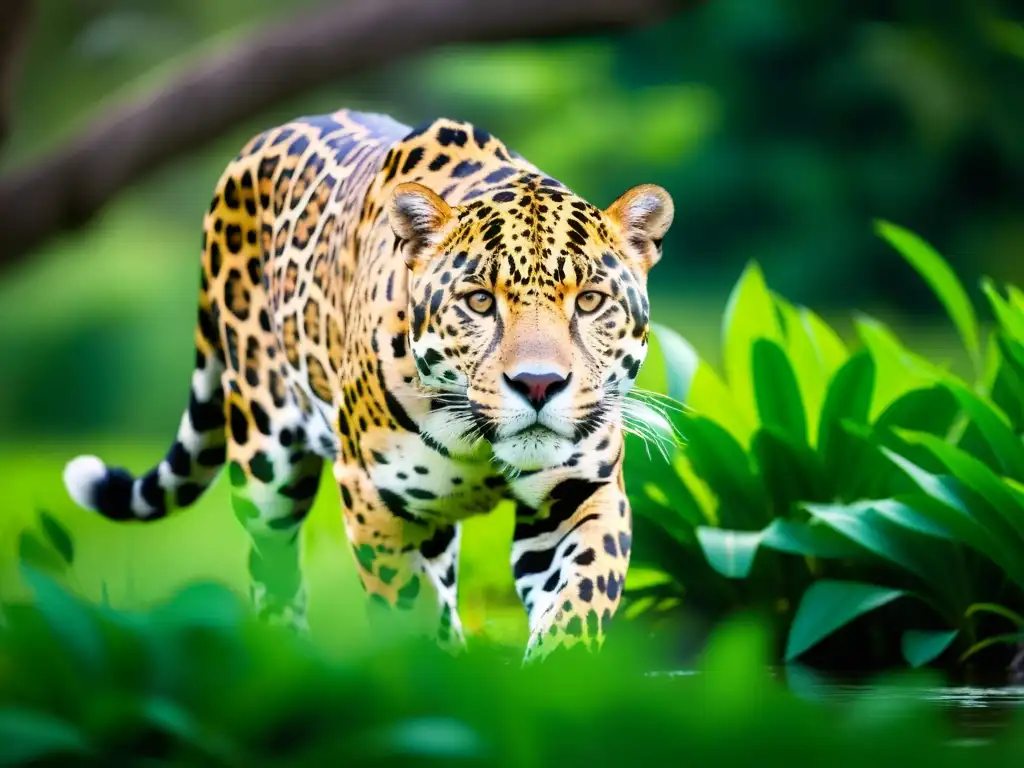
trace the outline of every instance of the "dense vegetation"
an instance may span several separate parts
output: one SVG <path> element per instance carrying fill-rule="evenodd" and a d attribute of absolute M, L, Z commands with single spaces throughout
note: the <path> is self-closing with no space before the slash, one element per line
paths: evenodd
<path fill-rule="evenodd" d="M 947 310 L 971 364 L 968 378 L 959 376 L 948 366 L 913 353 L 881 322 L 864 314 L 855 320 L 860 346 L 850 350 L 818 315 L 771 292 L 756 264 L 747 268 L 730 298 L 724 322 L 724 380 L 674 331 L 663 327 L 656 332 L 667 371 L 667 395 L 689 406 L 681 410 L 666 398 L 647 397 L 664 431 L 649 442 L 662 449 L 680 435 L 684 446 L 670 457 L 634 444 L 627 454 L 627 475 L 637 519 L 637 564 L 655 570 L 632 595 L 632 614 L 683 610 L 709 618 L 755 605 L 776 622 L 786 662 L 803 657 L 831 667 L 858 668 L 890 663 L 897 654 L 913 667 L 940 660 L 951 666 L 982 660 L 1005 666 L 1008 646 L 1024 638 L 1024 295 L 1012 285 L 1003 290 L 987 279 L 982 285 L 997 325 L 984 339 L 969 297 L 949 266 L 927 243 L 900 227 L 881 221 L 876 229 L 919 272 Z M 876 621 L 857 619 L 897 602 Z"/>
<path fill-rule="evenodd" d="M 1020 730 L 1004 729 L 995 740 L 966 740 L 933 707 L 892 687 L 886 698 L 860 699 L 837 709 L 793 696 L 766 671 L 763 635 L 747 621 L 721 627 L 700 662 L 701 675 L 648 677 L 626 634 L 620 634 L 601 657 L 565 656 L 525 670 L 498 649 L 481 647 L 461 658 L 380 636 L 372 652 L 331 659 L 303 640 L 254 624 L 236 598 L 218 586 L 196 586 L 145 613 L 126 613 L 83 604 L 36 573 L 34 605 L 6 610 L 0 642 L 0 765 L 266 765 L 607 766 L 685 761 L 700 765 L 747 764 L 751 757 L 790 764 L 856 766 L 913 750 L 914 757 L 931 766 L 976 765 L 980 761 L 1010 761 L 1024 745 Z"/>
<path fill-rule="evenodd" d="M 931 707 L 899 692 L 830 709 L 789 694 L 818 670 L 931 667 L 960 677 L 1000 679 L 1024 628 L 1024 307 L 1020 214 L 1024 144 L 1019 10 L 1005 0 L 853 2 L 715 0 L 668 23 L 627 34 L 445 49 L 297 97 L 129 191 L 81 234 L 53 243 L 0 283 L 0 507 L 0 765 L 259 764 L 612 765 L 689 761 L 699 765 L 777 762 L 860 766 L 898 751 L 935 766 L 1010 760 L 1023 748 L 1019 729 L 990 744 L 959 740 Z M 342 105 L 388 112 L 410 124 L 442 114 L 476 121 L 597 204 L 644 180 L 663 184 L 677 200 L 677 218 L 651 286 L 657 338 L 643 373 L 647 414 L 626 455 L 637 539 L 624 610 L 601 657 L 560 659 L 536 669 L 518 669 L 525 623 L 508 568 L 511 509 L 467 522 L 460 587 L 472 652 L 458 660 L 367 631 L 329 474 L 303 534 L 314 635 L 309 643 L 254 624 L 244 604 L 246 543 L 221 484 L 182 515 L 148 526 L 118 526 L 72 506 L 58 480 L 64 461 L 85 450 L 141 471 L 161 456 L 181 414 L 192 359 L 199 221 L 222 165 L 250 135 L 274 122 Z M 318 0 L 94 0 L 70 5 L 40 2 L 17 98 L 15 131 L 0 162 L 6 173 L 64 142 L 118 88 L 159 88 L 165 71 L 203 45 L 217 50 L 246 28 L 288 16 Z M 908 230 L 880 221 L 875 238 L 864 222 L 881 215 L 940 244 L 946 260 Z M 643 673 L 687 665 L 700 675 L 650 678 Z M 741 270 L 720 325 L 718 305 Z M 975 279 L 982 271 L 1012 285 Z"/>

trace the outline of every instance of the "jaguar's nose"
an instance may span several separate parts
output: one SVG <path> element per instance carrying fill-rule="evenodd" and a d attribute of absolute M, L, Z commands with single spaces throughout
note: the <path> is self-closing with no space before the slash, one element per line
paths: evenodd
<path fill-rule="evenodd" d="M 521 395 L 538 411 L 553 397 L 567 386 L 571 377 L 571 373 L 564 377 L 557 373 L 542 373 L 522 372 L 513 377 L 504 374 L 505 380 L 509 387 Z"/>

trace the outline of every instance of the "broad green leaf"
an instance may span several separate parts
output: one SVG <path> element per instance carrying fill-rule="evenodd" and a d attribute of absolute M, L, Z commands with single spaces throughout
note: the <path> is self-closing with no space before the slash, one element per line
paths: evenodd
<path fill-rule="evenodd" d="M 992 388 L 999 374 L 1003 356 L 998 343 L 998 339 L 1001 334 L 997 328 L 996 332 L 989 334 L 985 350 L 985 355 L 983 375 L 980 380 L 981 384 L 981 391 L 991 393 Z"/>
<path fill-rule="evenodd" d="M 90 750 L 84 735 L 74 726 L 48 714 L 21 709 L 0 709 L 0 765 L 55 764 L 58 757 L 68 758 L 72 755 L 83 757 L 89 754 Z"/>
<path fill-rule="evenodd" d="M 654 494 L 642 495 L 631 490 L 629 496 L 631 511 L 633 518 L 644 517 L 662 529 L 662 538 L 669 538 L 678 545 L 688 546 L 694 544 L 693 528 L 695 524 L 689 521 L 675 508 L 671 507 L 659 500 L 653 498 Z M 701 520 L 696 524 L 701 524 L 705 521 Z"/>
<path fill-rule="evenodd" d="M 1020 539 L 1013 532 L 1005 533 L 1006 525 L 995 510 L 991 509 L 983 499 L 973 507 L 969 507 L 960 494 L 953 478 L 934 475 L 894 452 L 883 448 L 883 453 L 906 473 L 913 481 L 934 503 L 918 503 L 901 521 L 918 530 L 920 516 L 927 519 L 937 529 L 931 534 L 954 541 L 961 541 L 987 556 L 1002 568 L 1008 576 L 1024 588 L 1024 560 L 1020 556 Z"/>
<path fill-rule="evenodd" d="M 953 380 L 948 380 L 942 383 L 955 397 L 963 410 L 980 431 L 1002 469 L 1003 473 L 1018 480 L 1024 480 L 1024 445 L 1010 427 L 1008 418 L 998 408 L 995 404 L 980 397 L 961 384 Z"/>
<path fill-rule="evenodd" d="M 805 509 L 817 519 L 828 525 L 857 544 L 881 558 L 917 576 L 930 585 L 941 586 L 943 565 L 939 557 L 940 548 L 928 544 L 917 532 L 890 519 L 889 514 L 882 514 L 875 507 L 893 503 L 889 500 L 859 502 L 847 505 L 837 504 L 828 505 L 814 504 L 803 505 Z"/>
<path fill-rule="evenodd" d="M 667 513 L 692 526 L 705 523 L 704 515 L 690 491 L 680 477 L 671 458 L 667 458 L 636 435 L 627 434 L 623 463 L 625 482 L 629 497 L 635 506 L 640 499 L 652 500 Z M 653 489 L 657 489 L 657 494 L 652 493 Z"/>
<path fill-rule="evenodd" d="M 957 516 L 955 510 L 935 502 L 926 496 L 904 496 L 905 500 L 887 499 L 874 502 L 872 508 L 873 512 L 913 532 L 955 543 L 978 541 L 984 541 L 984 532 L 971 519 Z"/>
<path fill-rule="evenodd" d="M 834 373 L 845 361 L 849 355 L 848 350 L 836 332 L 821 318 L 809 309 L 801 307 L 799 311 L 804 328 L 812 340 L 822 365 L 826 380 L 832 377 Z"/>
<path fill-rule="evenodd" d="M 875 422 L 876 429 L 882 431 L 900 428 L 939 435 L 946 435 L 956 419 L 959 409 L 957 402 L 948 389 L 940 386 L 932 386 L 919 389 L 915 389 L 905 393 L 889 404 L 879 416 Z"/>
<path fill-rule="evenodd" d="M 696 474 L 705 482 L 718 500 L 717 514 L 719 526 L 751 530 L 759 529 L 767 522 L 766 501 L 763 490 L 752 470 L 749 459 L 742 447 L 722 426 L 704 417 L 684 415 L 679 422 L 686 442 L 684 452 Z"/>
<path fill-rule="evenodd" d="M 881 498 L 888 495 L 893 471 L 890 463 L 879 453 L 877 437 L 870 426 L 843 418 L 839 427 L 829 439 L 830 445 L 828 453 L 823 457 L 828 463 L 823 473 L 833 500 L 847 502 L 868 498 Z"/>
<path fill-rule="evenodd" d="M 668 506 L 664 503 L 649 496 L 644 496 L 630 491 L 629 499 L 633 518 L 645 517 L 655 525 L 662 529 L 662 538 L 669 538 L 676 544 L 683 546 L 694 545 L 695 537 L 692 531 L 695 524 L 690 522 L 674 508 Z M 696 524 L 701 524 L 705 521 L 700 521 Z"/>
<path fill-rule="evenodd" d="M 874 386 L 875 374 L 874 362 L 866 351 L 861 350 L 849 358 L 829 382 L 827 394 L 822 409 L 821 432 L 819 439 L 819 447 L 827 442 L 827 432 L 838 428 L 840 422 L 845 419 L 867 424 Z"/>
<path fill-rule="evenodd" d="M 30 567 L 40 572 L 54 574 L 60 573 L 65 569 L 65 564 L 55 550 L 43 543 L 35 533 L 29 530 L 19 532 L 18 538 L 18 558 L 21 565 Z"/>
<path fill-rule="evenodd" d="M 954 490 L 950 488 L 946 479 L 928 472 L 894 451 L 883 447 L 881 452 L 906 473 L 927 495 L 969 517 L 969 511 Z"/>
<path fill-rule="evenodd" d="M 908 630 L 902 635 L 901 642 L 902 655 L 911 667 L 918 668 L 926 665 L 941 655 L 953 642 L 958 637 L 959 630 Z"/>
<path fill-rule="evenodd" d="M 67 565 L 72 565 L 74 560 L 74 546 L 70 535 L 66 528 L 48 512 L 41 510 L 39 516 L 42 529 L 48 540 Z"/>
<path fill-rule="evenodd" d="M 729 298 L 723 319 L 723 355 L 726 377 L 736 407 L 750 424 L 757 424 L 757 417 L 752 370 L 752 354 L 753 344 L 756 339 L 765 338 L 781 343 L 783 337 L 776 309 L 760 268 L 755 262 L 751 262 L 745 269 Z"/>
<path fill-rule="evenodd" d="M 686 453 L 680 451 L 674 463 L 681 480 L 692 495 L 699 508 L 704 520 L 713 524 L 717 524 L 717 518 L 715 508 L 717 504 L 717 500 L 712 490 L 702 478 L 698 475 Z"/>
<path fill-rule="evenodd" d="M 998 402 L 996 393 L 1000 380 L 1005 381 L 1008 391 L 1003 396 L 1011 401 L 1009 405 L 1001 407 L 1012 416 L 1016 416 L 1018 429 L 1024 422 L 1024 344 L 1001 331 L 990 335 L 996 350 L 992 355 L 995 359 L 992 378 L 988 383 L 988 388 L 992 393 L 992 399 Z"/>
<path fill-rule="evenodd" d="M 701 548 L 710 565 L 719 573 L 728 578 L 741 579 L 746 578 L 749 574 L 762 539 L 762 532 L 739 531 L 708 527 L 699 527 L 696 531 Z"/>
<path fill-rule="evenodd" d="M 1024 291 L 1012 284 L 1008 284 L 1007 287 L 1008 296 L 1012 307 L 1024 317 Z"/>
<path fill-rule="evenodd" d="M 849 438 L 842 426 L 844 419 L 866 425 L 874 388 L 874 364 L 869 354 L 862 349 L 849 358 L 836 373 L 829 384 L 820 418 L 817 442 L 818 451 L 822 459 L 826 475 L 838 489 L 843 483 L 839 480 L 851 469 L 847 463 L 858 448 Z"/>
<path fill-rule="evenodd" d="M 805 523 L 776 518 L 762 532 L 762 545 L 780 552 L 807 557 L 814 557 L 824 559 L 836 559 L 859 558 L 864 556 L 865 550 L 826 525 L 813 521 Z"/>
<path fill-rule="evenodd" d="M 961 283 L 948 263 L 925 241 L 913 233 L 890 222 L 879 220 L 876 224 L 876 232 L 889 242 L 922 277 L 930 286 L 950 316 L 976 369 L 980 373 L 982 360 L 978 326 L 973 306 Z"/>
<path fill-rule="evenodd" d="M 974 456 L 985 463 L 996 472 L 1001 474 L 1002 470 L 999 459 L 995 455 L 984 435 L 977 425 L 968 418 L 965 412 L 961 410 L 951 430 L 945 437 L 956 445 L 962 450 Z M 909 455 L 908 458 L 919 461 L 917 463 L 927 462 L 927 458 L 923 460 L 918 456 Z M 887 447 L 895 447 L 887 444 Z"/>
<path fill-rule="evenodd" d="M 1018 340 L 1024 340 L 1024 312 L 1006 301 L 1000 294 L 994 283 L 989 278 L 984 278 L 981 282 L 982 289 L 989 301 L 994 314 L 999 324 L 1005 331 Z"/>
<path fill-rule="evenodd" d="M 1002 331 L 990 335 L 990 353 L 991 368 L 985 382 L 985 390 L 989 392 L 992 401 L 1006 413 L 1015 432 L 1020 433 L 1024 432 L 1024 345 L 1009 337 Z"/>
<path fill-rule="evenodd" d="M 43 574 L 28 569 L 24 576 L 35 594 L 36 606 L 44 617 L 51 630 L 60 640 L 68 652 L 73 655 L 78 666 L 93 674 L 100 672 L 104 659 L 103 641 L 96 615 L 88 608 Z"/>
<path fill-rule="evenodd" d="M 827 496 L 825 487 L 826 482 L 818 456 L 805 444 L 796 444 L 789 436 L 767 426 L 756 433 L 751 446 L 751 453 L 756 463 L 761 479 L 771 501 L 775 515 L 788 515 L 793 504 L 821 500 Z"/>
<path fill-rule="evenodd" d="M 855 321 L 855 327 L 862 341 L 869 351 L 875 364 L 875 391 L 870 416 L 873 420 L 896 399 L 908 392 L 935 384 L 946 375 L 943 370 L 905 348 L 886 325 L 873 318 L 862 316 Z"/>
<path fill-rule="evenodd" d="M 753 422 L 746 419 L 736 406 L 731 392 L 712 367 L 698 356 L 695 350 L 683 337 L 667 326 L 652 324 L 655 340 L 660 349 L 665 369 L 667 394 L 694 412 L 713 419 L 722 425 L 742 443 L 746 442 L 753 429 Z"/>
<path fill-rule="evenodd" d="M 1000 333 L 996 336 L 999 347 L 1003 355 L 1016 371 L 1024 372 L 1024 343 L 1004 333 Z M 1020 377 L 1024 380 L 1024 374 Z"/>
<path fill-rule="evenodd" d="M 785 342 L 784 347 L 797 379 L 808 422 L 808 434 L 813 438 L 818 434 L 818 418 L 828 382 L 847 356 L 847 351 L 833 330 L 812 312 L 804 307 L 796 307 L 774 292 L 772 296 L 782 320 Z"/>
<path fill-rule="evenodd" d="M 652 322 L 651 328 L 660 349 L 665 366 L 666 392 L 669 396 L 682 403 L 686 404 L 699 363 L 699 357 L 693 347 L 680 335 L 669 327 Z"/>
<path fill-rule="evenodd" d="M 915 507 L 892 498 L 861 502 L 848 505 L 807 506 L 808 511 L 877 556 L 918 577 L 928 588 L 929 602 L 951 623 L 955 623 L 967 598 L 964 589 L 966 575 L 961 568 L 952 568 L 955 544 L 962 541 L 946 523 L 951 515 L 963 527 L 971 522 L 956 517 L 956 513 L 945 506 L 934 504 L 922 496 Z"/>
<path fill-rule="evenodd" d="M 783 334 L 783 347 L 800 384 L 803 398 L 807 400 L 809 393 L 807 389 L 809 385 L 817 384 L 819 397 L 823 392 L 824 380 L 821 362 L 813 341 L 803 325 L 799 309 L 777 293 L 771 292 L 770 294 L 780 320 Z"/>
<path fill-rule="evenodd" d="M 680 569 L 683 559 L 683 553 L 690 549 L 697 549 L 696 543 L 678 539 L 664 527 L 661 516 L 648 514 L 642 506 L 634 504 L 632 523 L 633 544 L 630 564 L 639 568 L 663 571 L 676 579 L 682 579 L 686 574 Z"/>
<path fill-rule="evenodd" d="M 697 528 L 697 536 L 702 550 L 710 565 L 719 573 L 728 578 L 739 579 L 748 577 L 760 547 L 764 547 L 787 554 L 826 559 L 862 557 L 865 551 L 826 526 L 794 522 L 776 517 L 762 531 L 739 531 L 708 527 Z"/>
<path fill-rule="evenodd" d="M 712 606 L 717 609 L 724 605 L 733 605 L 736 599 L 733 585 L 712 569 L 696 541 L 690 544 L 682 544 L 666 535 L 662 527 L 643 515 L 635 515 L 633 519 L 633 548 L 630 565 L 662 571 L 670 576 L 675 583 L 684 585 L 687 595 L 697 604 Z"/>
<path fill-rule="evenodd" d="M 1003 478 L 1010 493 L 1015 497 L 1019 504 L 1024 505 L 1024 483 L 1021 483 L 1010 478 Z"/>
<path fill-rule="evenodd" d="M 798 445 L 807 444 L 807 423 L 798 383 L 790 362 L 781 346 L 770 339 L 756 339 L 753 345 L 753 378 L 755 397 L 759 419 L 763 426 L 775 428 L 786 434 Z"/>
<path fill-rule="evenodd" d="M 982 462 L 951 444 L 931 434 L 900 430 L 897 434 L 906 442 L 922 446 L 945 465 L 955 477 L 993 507 L 998 514 L 987 518 L 985 523 L 999 539 L 1009 545 L 1013 543 L 1019 551 L 1022 562 L 1024 562 L 1024 521 L 1024 506 L 1014 496 L 998 476 Z"/>
<path fill-rule="evenodd" d="M 790 662 L 858 617 L 889 603 L 906 594 L 903 590 L 886 588 L 864 583 L 822 579 L 812 584 L 805 592 L 796 611 L 787 641 L 785 661 Z"/>

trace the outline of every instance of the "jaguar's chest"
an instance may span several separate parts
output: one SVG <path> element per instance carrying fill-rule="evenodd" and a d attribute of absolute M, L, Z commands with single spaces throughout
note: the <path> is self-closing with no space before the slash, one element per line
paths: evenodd
<path fill-rule="evenodd" d="M 392 435 L 385 450 L 373 452 L 369 475 L 381 498 L 393 513 L 399 516 L 436 521 L 452 522 L 492 511 L 507 494 L 508 486 L 505 478 L 490 461 L 466 461 L 443 455 L 427 446 L 417 434 Z"/>

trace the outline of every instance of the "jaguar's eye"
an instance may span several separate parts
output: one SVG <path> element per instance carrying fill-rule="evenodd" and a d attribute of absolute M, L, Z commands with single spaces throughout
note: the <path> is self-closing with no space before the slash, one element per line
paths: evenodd
<path fill-rule="evenodd" d="M 494 304 L 494 296 L 490 293 L 486 291 L 476 291 L 465 297 L 466 303 L 473 312 L 482 315 L 487 315 L 493 310 Z"/>
<path fill-rule="evenodd" d="M 579 311 L 584 314 L 591 314 L 599 310 L 606 299 L 606 295 L 595 291 L 583 291 L 577 298 L 576 304 Z"/>

